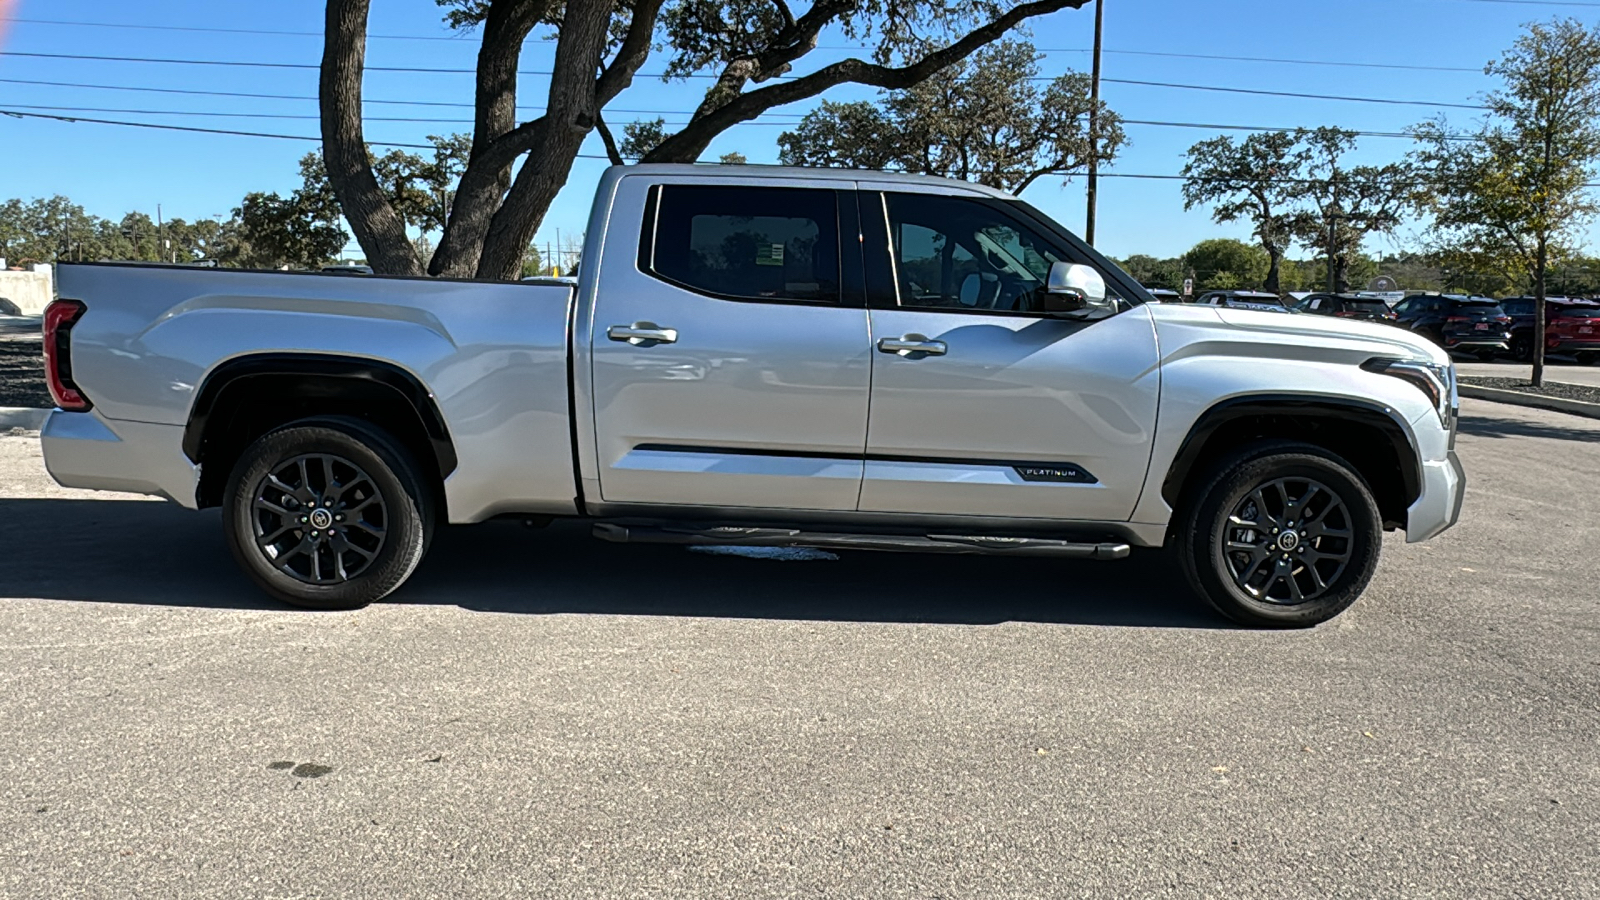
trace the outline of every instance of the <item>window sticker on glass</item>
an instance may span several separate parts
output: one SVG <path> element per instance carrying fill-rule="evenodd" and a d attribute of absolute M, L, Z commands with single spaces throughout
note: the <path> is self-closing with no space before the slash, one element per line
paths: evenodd
<path fill-rule="evenodd" d="M 785 245 L 781 243 L 759 244 L 756 249 L 756 266 L 783 266 Z"/>

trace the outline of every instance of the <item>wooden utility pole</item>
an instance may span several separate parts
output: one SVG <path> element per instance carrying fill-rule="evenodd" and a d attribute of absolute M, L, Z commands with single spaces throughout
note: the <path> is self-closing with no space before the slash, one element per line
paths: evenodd
<path fill-rule="evenodd" d="M 1099 164 L 1098 158 L 1099 142 L 1098 130 L 1103 39 L 1103 10 L 1105 0 L 1095 0 L 1095 22 L 1091 93 L 1091 107 L 1089 124 L 1090 140 L 1090 153 L 1087 188 L 1087 218 L 1084 239 L 1092 247 L 1096 240 L 1096 229 Z"/>

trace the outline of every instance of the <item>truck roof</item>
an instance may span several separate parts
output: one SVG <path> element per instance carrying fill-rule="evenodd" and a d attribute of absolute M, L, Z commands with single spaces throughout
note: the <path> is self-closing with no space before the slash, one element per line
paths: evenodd
<path fill-rule="evenodd" d="M 868 170 L 747 164 L 741 165 L 727 165 L 692 163 L 656 163 L 619 166 L 612 166 L 607 172 L 608 179 L 632 175 L 671 175 L 722 176 L 735 183 L 774 179 L 844 182 L 866 181 L 895 183 L 933 188 L 944 192 L 975 194 L 1006 200 L 1015 200 L 1013 194 L 972 182 L 935 176 Z"/>

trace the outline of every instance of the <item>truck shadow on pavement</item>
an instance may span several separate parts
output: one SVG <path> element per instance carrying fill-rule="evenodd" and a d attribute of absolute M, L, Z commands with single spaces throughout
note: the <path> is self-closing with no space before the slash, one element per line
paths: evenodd
<path fill-rule="evenodd" d="M 587 527 L 574 523 L 534 531 L 509 521 L 441 529 L 419 572 L 387 602 L 452 605 L 475 611 L 544 615 L 564 613 L 946 624 L 995 624 L 1014 621 L 1069 624 L 1201 628 L 1233 627 L 1191 594 L 1179 570 L 1162 555 L 1147 551 L 1124 561 L 1100 562 L 847 552 L 831 560 L 788 561 L 707 555 L 676 546 L 611 544 L 590 538 Z M 0 597 L 232 609 L 287 610 L 258 591 L 236 567 L 225 543 L 217 511 L 195 513 L 164 502 L 0 498 Z"/>
<path fill-rule="evenodd" d="M 1574 425 L 1554 425 L 1546 423 L 1477 415 L 1460 417 L 1459 432 L 1470 436 L 1496 438 L 1529 437 L 1590 442 L 1600 440 L 1600 421 L 1573 417 Z"/>

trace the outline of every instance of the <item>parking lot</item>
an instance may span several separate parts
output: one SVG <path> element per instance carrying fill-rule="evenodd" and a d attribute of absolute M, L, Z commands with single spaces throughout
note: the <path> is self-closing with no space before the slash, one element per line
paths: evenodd
<path fill-rule="evenodd" d="M 1118 564 L 851 554 L 832 561 L 751 560 L 593 541 L 579 530 L 498 523 L 447 530 L 419 576 L 392 601 L 357 613 L 298 613 L 264 602 L 229 560 L 215 514 L 58 488 L 43 473 L 36 436 L 0 436 L 0 717 L 6 732 L 0 786 L 0 895 L 731 897 L 1341 896 L 1582 897 L 1600 893 L 1600 518 L 1592 487 L 1600 465 L 1600 422 L 1467 400 L 1460 448 L 1471 482 L 1461 526 L 1424 546 L 1392 536 L 1368 596 L 1333 624 L 1301 633 L 1243 631 L 1202 609 L 1156 555 Z"/>

